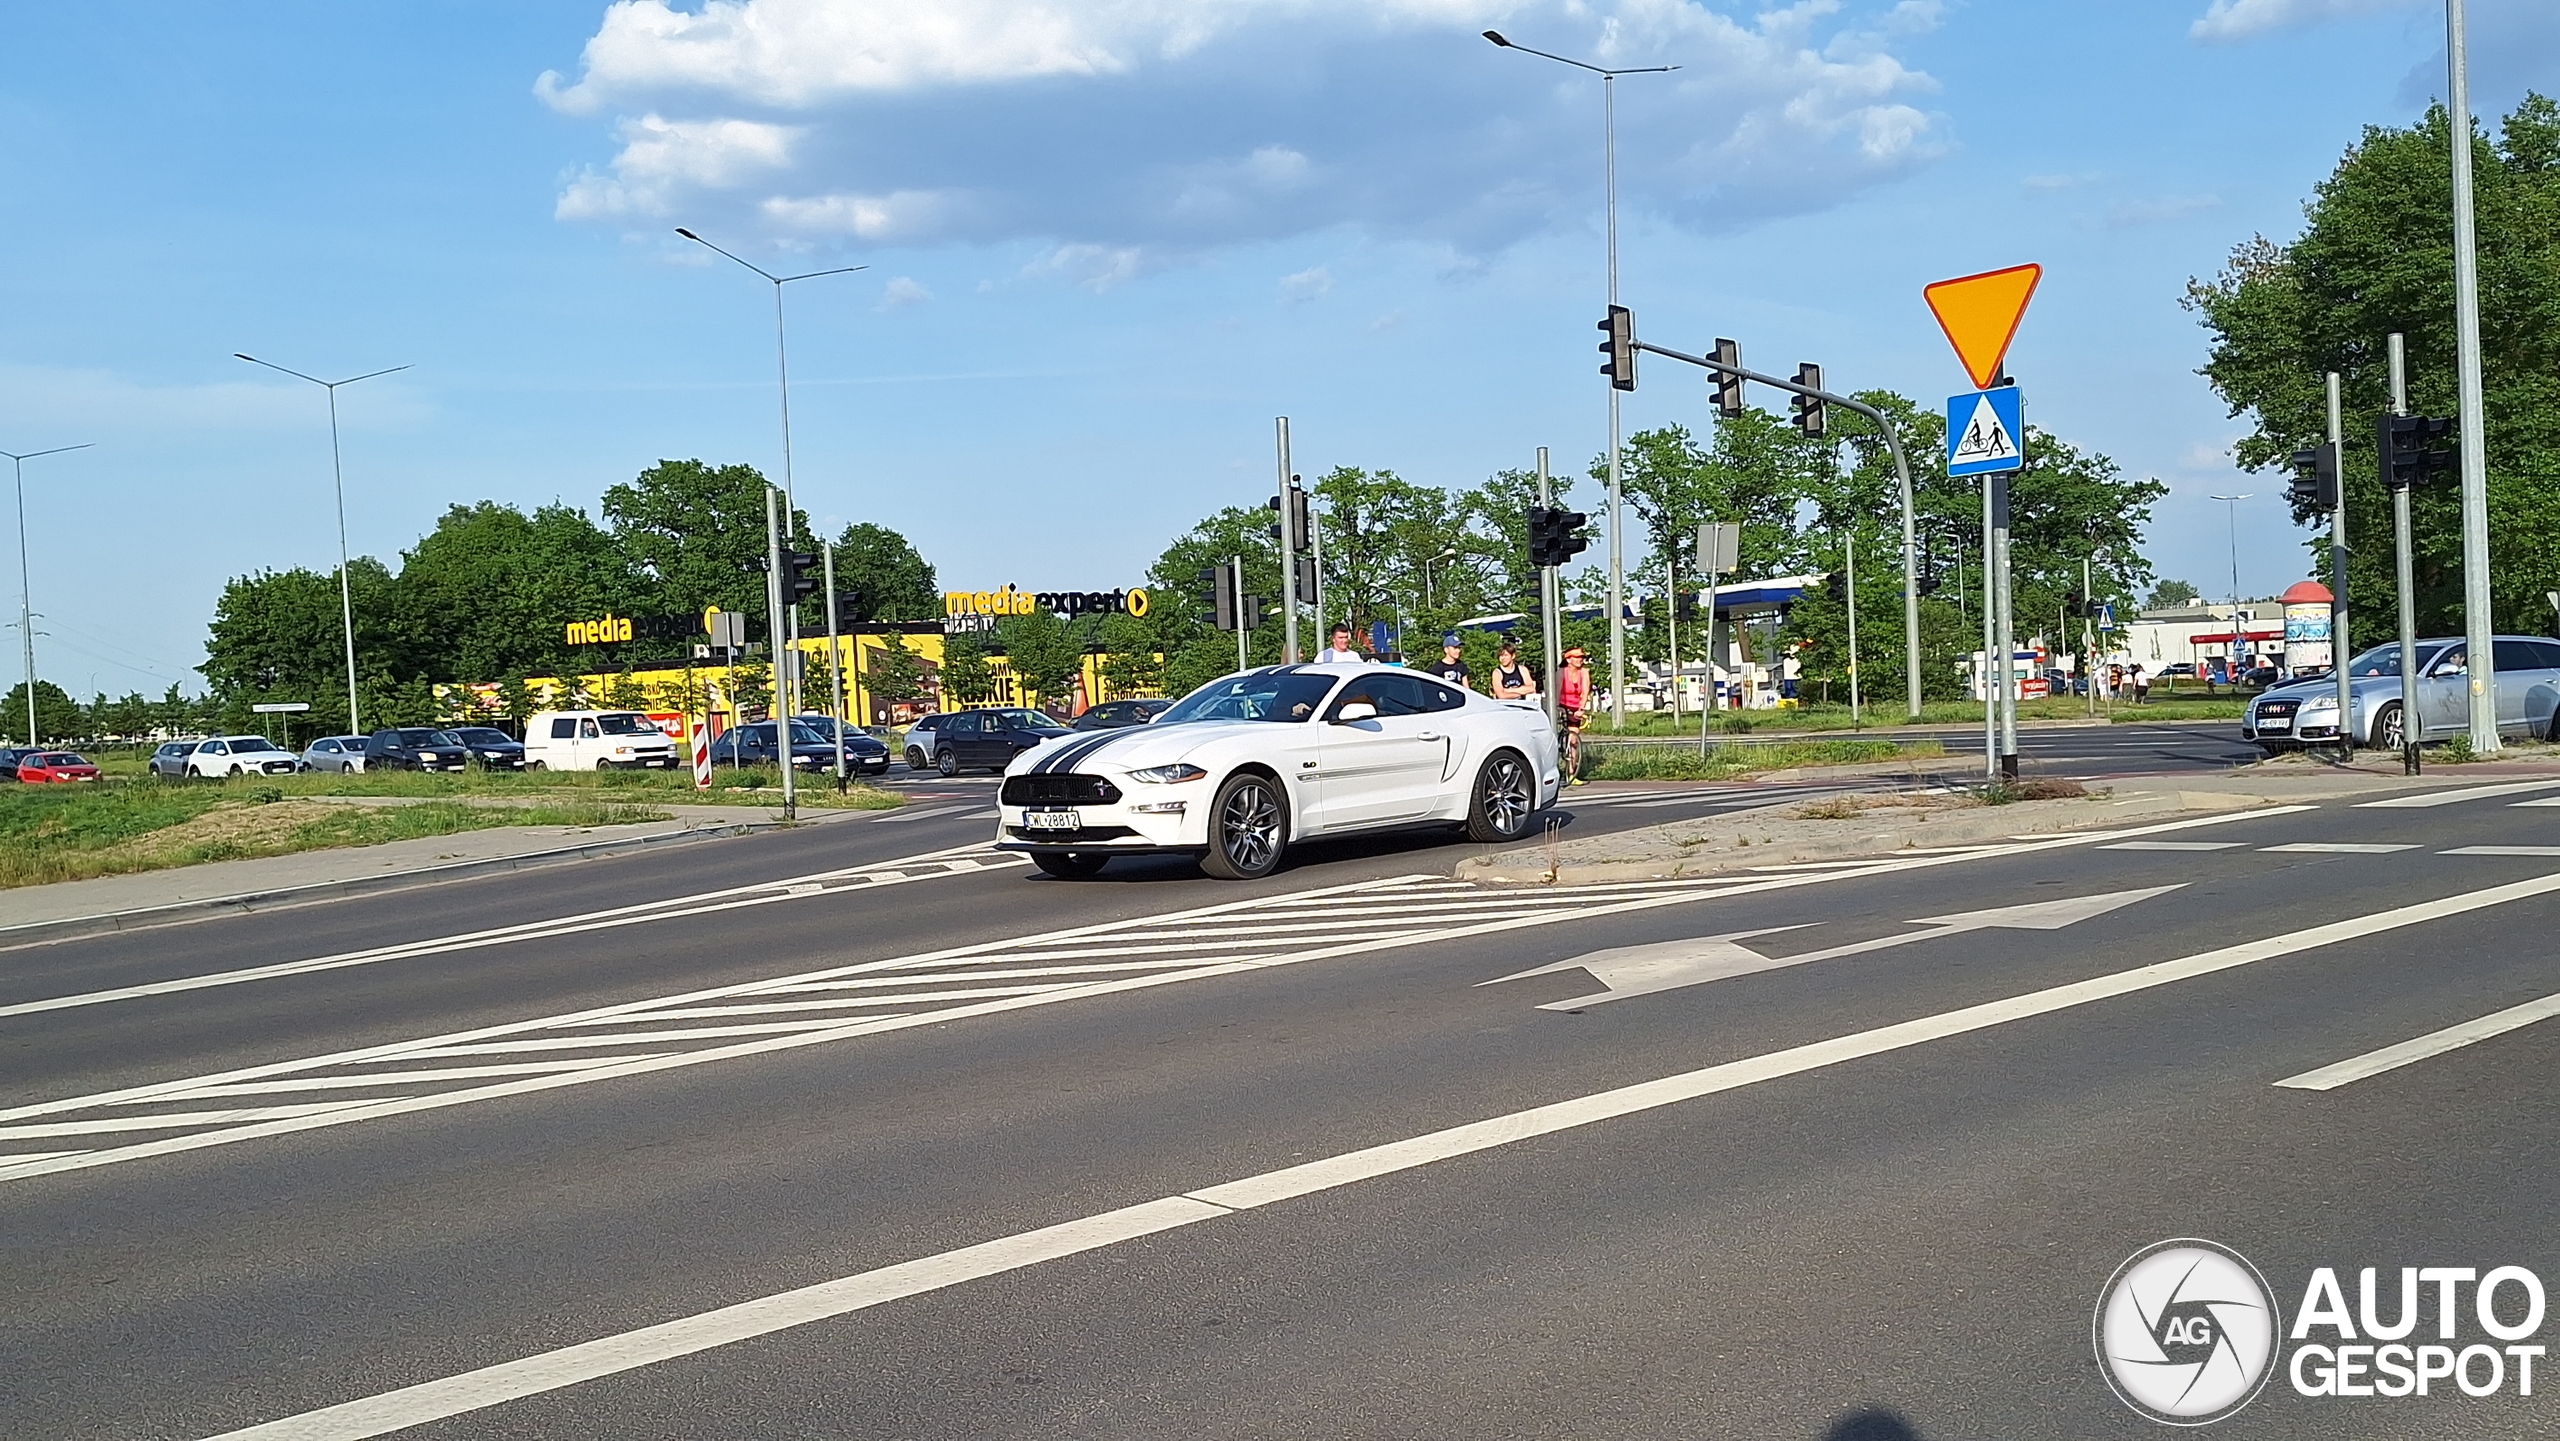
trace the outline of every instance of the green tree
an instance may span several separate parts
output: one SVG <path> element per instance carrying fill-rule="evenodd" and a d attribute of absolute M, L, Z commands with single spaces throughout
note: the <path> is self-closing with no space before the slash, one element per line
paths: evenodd
<path fill-rule="evenodd" d="M 31 745 L 60 744 L 82 737 L 88 729 L 82 706 L 60 687 L 39 677 L 35 682 L 35 723 L 37 735 L 24 743 Z M 28 707 L 27 683 L 22 680 L 0 702 L 0 735 L 16 736 L 23 733 L 27 725 Z"/>
<path fill-rule="evenodd" d="M 542 707 L 523 673 L 510 673 L 497 684 L 498 710 L 521 738 L 525 722 Z"/>
<path fill-rule="evenodd" d="M 755 468 L 744 465 L 709 466 L 699 460 L 661 461 L 628 483 L 607 488 L 601 507 L 625 562 L 650 583 L 655 604 L 669 614 L 698 614 L 709 605 L 762 617 L 766 608 L 762 563 L 767 555 L 766 480 Z M 794 511 L 794 534 L 807 535 L 806 514 Z"/>
<path fill-rule="evenodd" d="M 859 621 L 917 622 L 941 619 L 944 603 L 935 570 L 900 532 L 870 522 L 847 525 L 836 541 L 837 588 L 852 598 L 845 613 Z M 824 628 L 824 613 L 811 606 L 818 626 Z"/>
<path fill-rule="evenodd" d="M 884 708 L 912 704 L 924 697 L 927 687 L 923 660 L 908 647 L 902 634 L 892 631 L 885 636 L 883 648 L 870 654 L 867 690 Z"/>
<path fill-rule="evenodd" d="M 631 671 L 625 670 L 608 677 L 604 687 L 604 702 L 609 708 L 629 710 L 647 710 L 652 702 L 648 688 L 640 683 Z"/>
<path fill-rule="evenodd" d="M 996 692 L 994 672 L 988 663 L 986 646 L 975 634 L 961 634 L 946 637 L 941 668 L 941 685 L 945 701 L 955 701 L 961 706 L 982 705 L 991 700 Z"/>
<path fill-rule="evenodd" d="M 1112 698 L 1161 693 L 1166 678 L 1159 634 L 1144 621 L 1119 612 L 1102 618 L 1100 634 L 1106 655 L 1101 669 L 1103 683 Z"/>
<path fill-rule="evenodd" d="M 2144 608 L 2167 608 L 2193 604 L 2201 597 L 2195 585 L 2183 580 L 2163 579 L 2156 583 L 2143 603 Z"/>
<path fill-rule="evenodd" d="M 1066 699 L 1081 669 L 1085 646 L 1077 629 L 1045 609 L 1034 609 L 1029 613 L 1005 619 L 998 627 L 998 641 L 1018 682 L 1035 692 L 1043 705 Z"/>
<path fill-rule="evenodd" d="M 214 706 L 223 724 L 248 725 L 249 705 L 270 701 L 306 701 L 313 706 L 307 719 L 324 731 L 347 730 L 343 635 L 339 587 L 334 575 L 297 568 L 234 578 L 218 599 L 201 670 L 210 684 Z M 372 557 L 356 557 L 348 567 L 359 672 L 368 687 L 405 670 L 397 625 L 396 584 L 390 572 Z M 390 722 L 368 712 L 367 724 Z"/>
<path fill-rule="evenodd" d="M 431 532 L 405 553 L 395 592 L 410 666 L 433 681 L 482 680 L 512 672 L 555 673 L 574 662 L 563 632 L 567 622 L 629 612 L 641 599 L 634 575 L 614 537 L 594 525 L 582 511 L 558 504 L 541 507 L 530 516 L 502 503 L 450 506 Z"/>
<path fill-rule="evenodd" d="M 2190 281 L 2186 301 L 2214 338 L 2203 375 L 2253 430 L 2236 448 L 2243 467 L 2284 468 L 2292 451 L 2326 440 L 2324 375 L 2342 375 L 2351 613 L 2386 617 L 2396 606 L 2389 496 L 2377 473 L 2371 425 L 2389 402 L 2385 337 L 2395 331 L 2406 335 L 2410 405 L 2421 415 L 2456 415 L 2449 118 L 2439 106 L 2408 128 L 2368 127 L 2306 204 L 2304 230 L 2288 244 L 2257 237 L 2237 247 L 2214 281 Z M 2560 105 L 2531 93 L 2505 119 L 2496 138 L 2471 137 L 2477 221 L 2493 625 L 2539 631 L 2548 618 L 2545 590 L 2560 589 Z M 2457 489 L 2447 484 L 2413 494 L 2415 608 L 2422 634 L 2460 628 L 2460 533 Z M 2326 577 L 2318 536 L 2306 538 L 2306 570 Z"/>

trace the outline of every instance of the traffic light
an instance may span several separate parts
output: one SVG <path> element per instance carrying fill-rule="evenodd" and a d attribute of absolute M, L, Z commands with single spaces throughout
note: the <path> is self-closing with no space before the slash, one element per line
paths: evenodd
<path fill-rule="evenodd" d="M 1740 368 L 1739 344 L 1731 339 L 1717 338 L 1712 356 L 1718 367 L 1726 367 L 1716 371 L 1713 380 L 1716 410 L 1723 418 L 1739 418 L 1745 410 L 1744 383 L 1740 376 L 1728 372 L 1732 368 Z"/>
<path fill-rule="evenodd" d="M 2395 489 L 2426 485 L 2455 468 L 2456 458 L 2451 446 L 2454 424 L 2451 419 L 2386 414 L 2380 417 L 2378 428 L 2382 479 Z"/>
<path fill-rule="evenodd" d="M 782 553 L 783 571 L 783 597 L 786 605 L 795 604 L 816 593 L 821 586 L 820 569 L 823 560 L 817 553 L 787 551 Z"/>
<path fill-rule="evenodd" d="M 1795 425 L 1806 438 L 1821 439 L 1827 434 L 1827 407 L 1823 400 L 1815 396 L 1796 394 L 1791 401 Z M 1797 384 L 1817 389 L 1822 388 L 1822 372 L 1819 364 L 1799 364 L 1794 378 Z"/>
<path fill-rule="evenodd" d="M 1307 492 L 1296 485 L 1297 477 L 1293 476 L 1291 485 L 1285 495 L 1266 499 L 1266 508 L 1278 515 L 1285 500 L 1291 512 L 1266 528 L 1266 533 L 1277 543 L 1289 544 L 1294 551 L 1302 552 L 1310 548 L 1312 535 Z"/>
<path fill-rule="evenodd" d="M 1542 568 L 1566 564 L 1589 544 L 1579 533 L 1589 519 L 1585 514 L 1556 508 L 1531 506 L 1527 509 L 1529 559 L 1532 566 Z"/>
<path fill-rule="evenodd" d="M 2066 594 L 2065 611 L 2069 617 L 2086 617 L 2094 613 L 2087 596 L 2079 591 L 2071 591 Z"/>
<path fill-rule="evenodd" d="M 1293 559 L 1296 582 L 1294 594 L 1299 602 L 1311 605 L 1318 604 L 1319 575 L 1316 560 L 1310 556 L 1300 556 Z"/>
<path fill-rule="evenodd" d="M 870 619 L 867 596 L 857 590 L 839 590 L 833 598 L 837 624 L 841 627 L 863 623 Z"/>
<path fill-rule="evenodd" d="M 1836 604 L 1845 606 L 1849 600 L 1846 574 L 1837 570 L 1828 574 L 1823 583 L 1824 591 L 1827 597 Z"/>
<path fill-rule="evenodd" d="M 1943 580 L 1934 574 L 1924 574 L 1915 582 L 1915 592 L 1917 596 L 1926 597 L 1933 595 L 1943 587 Z"/>
<path fill-rule="evenodd" d="M 2339 505 L 2339 449 L 2333 442 L 2294 451 L 2290 458 L 2295 474 L 2289 483 L 2288 497 L 2298 513 L 2318 513 L 2333 510 Z"/>
<path fill-rule="evenodd" d="M 1262 603 L 1261 598 L 1240 594 L 1241 566 L 1238 562 L 1201 568 L 1196 573 L 1200 589 L 1198 593 L 1218 630 L 1232 632 L 1239 629 L 1250 630 L 1259 626 Z"/>
<path fill-rule="evenodd" d="M 1598 327 L 1607 337 L 1598 348 L 1607 358 L 1601 369 L 1615 389 L 1629 391 L 1636 389 L 1636 368 L 1632 313 L 1628 307 L 1611 305 Z"/>

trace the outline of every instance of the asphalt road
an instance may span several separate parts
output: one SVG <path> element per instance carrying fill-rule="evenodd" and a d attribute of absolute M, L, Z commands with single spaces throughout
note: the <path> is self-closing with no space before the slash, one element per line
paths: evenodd
<path fill-rule="evenodd" d="M 1447 883 L 1463 844 L 1421 837 L 1313 849 L 1272 886 L 1216 886 L 1167 861 L 1076 884 L 949 851 L 985 837 L 984 783 L 945 784 L 902 816 L 0 955 L 0 1158 L 0 1263 L 8 1279 L 0 1433 L 51 1438 L 402 1435 L 425 1437 L 2082 1437 L 2157 1433 L 2111 1393 L 2091 1352 L 2091 1311 L 2119 1262 L 2156 1240 L 2203 1236 L 2247 1256 L 2291 1326 L 2316 1267 L 2336 1268 L 2353 1312 L 2360 1268 L 2521 1266 L 2554 1278 L 2553 1031 L 2529 1022 L 2317 1090 L 2276 1084 L 2550 996 L 2560 880 L 2559 781 L 2418 806 L 2328 805 L 1725 880 L 1514 894 Z M 2217 1432 L 2287 1438 L 2551 1435 L 2547 1398 L 2456 1389 L 2397 1399 L 2298 1396 L 2280 1364 L 2264 1394 Z M 1664 807 L 1576 792 L 1575 826 L 1646 824 L 1755 793 L 1701 786 Z M 2463 1294 L 2451 1348 L 2490 1340 Z"/>

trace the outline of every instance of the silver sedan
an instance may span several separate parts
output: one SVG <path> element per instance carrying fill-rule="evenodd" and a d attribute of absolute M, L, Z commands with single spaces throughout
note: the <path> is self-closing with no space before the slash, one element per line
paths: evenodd
<path fill-rule="evenodd" d="M 364 771 L 366 738 L 362 736 L 329 736 L 314 740 L 301 754 L 300 759 L 303 770 L 321 773 L 350 773 Z"/>
<path fill-rule="evenodd" d="M 2560 741 L 2560 639 L 2503 635 L 2493 638 L 2497 722 L 2501 734 Z M 2339 732 L 2336 680 L 2325 675 L 2273 687 L 2252 700 L 2243 715 L 2242 737 L 2271 752 L 2304 744 L 2334 744 Z M 2418 679 L 2413 694 L 2418 721 L 2415 738 L 2422 741 L 2447 739 L 2468 731 L 2469 647 L 2460 637 L 2421 639 L 2413 648 Z M 2367 650 L 2347 662 L 2352 703 L 2347 732 L 2361 745 L 2398 750 L 2410 734 L 2402 700 L 2399 647 L 2394 643 Z"/>

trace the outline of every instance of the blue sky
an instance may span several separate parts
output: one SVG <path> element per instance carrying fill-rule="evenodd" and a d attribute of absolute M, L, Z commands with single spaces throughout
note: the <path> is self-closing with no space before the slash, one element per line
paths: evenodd
<path fill-rule="evenodd" d="M 2204 497 L 2241 489 L 2240 586 L 2265 593 L 2305 573 L 2274 477 L 2238 475 L 2224 451 L 2241 430 L 2196 376 L 2205 340 L 2177 296 L 2250 234 L 2292 235 L 2304 197 L 2366 123 L 2407 123 L 2442 86 L 2442 7 L 2381 0 L 1847 0 L 1756 10 L 1671 0 L 779 0 L 681 5 L 507 2 L 426 6 L 14 6 L 0 22 L 14 65 L 0 100 L 0 449 L 96 444 L 27 469 L 41 673 L 81 693 L 188 684 L 215 596 L 233 574 L 336 561 L 323 395 L 230 358 L 242 350 L 330 378 L 405 363 L 415 369 L 342 391 L 351 544 L 390 560 L 453 501 L 580 504 L 662 456 L 778 464 L 766 287 L 671 234 L 683 224 L 775 268 L 871 267 L 793 288 L 793 403 L 800 502 L 824 523 L 874 519 L 908 532 L 954 587 L 1113 588 L 1202 513 L 1269 493 L 1271 416 L 1291 415 L 1301 472 L 1350 463 L 1462 486 L 1548 447 L 1577 467 L 1606 442 L 1593 327 L 1601 293 L 1598 83 L 1476 38 L 1488 26 L 1543 49 L 1684 70 L 1621 82 L 1622 290 L 1649 338 L 1678 346 L 1734 335 L 1761 369 L 1819 360 L 1832 382 L 1940 397 L 1964 383 L 1918 296 L 1927 280 L 2034 259 L 2048 274 L 2010 359 L 2038 423 L 2170 484 L 2150 544 L 2162 573 L 2230 588 L 2225 509 Z M 2495 115 L 2531 87 L 2560 91 L 2560 14 L 2544 0 L 2473 0 L 2475 108 Z M 1626 406 L 1628 427 L 1707 422 L 1704 386 L 1655 366 Z"/>

